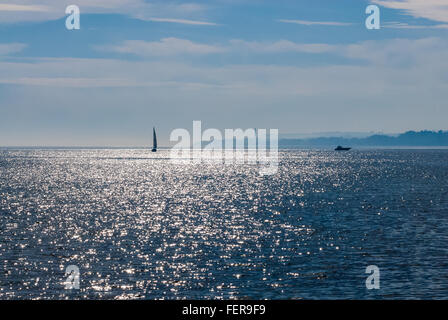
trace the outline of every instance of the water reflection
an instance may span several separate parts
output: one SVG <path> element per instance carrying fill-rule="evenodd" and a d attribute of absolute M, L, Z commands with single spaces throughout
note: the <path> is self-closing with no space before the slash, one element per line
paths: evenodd
<path fill-rule="evenodd" d="M 279 299 L 304 298 L 447 298 L 446 257 L 448 190 L 447 151 L 365 151 L 346 154 L 321 151 L 282 151 L 278 175 L 261 177 L 256 167 L 242 164 L 220 165 L 213 163 L 182 165 L 167 161 L 168 151 L 151 154 L 144 150 L 0 150 L 0 262 L 3 270 L 0 276 L 0 298 L 104 298 L 108 299 L 255 298 Z M 383 268 L 382 291 L 366 292 L 364 269 L 372 263 Z M 81 275 L 81 290 L 64 291 L 64 272 L 67 265 L 78 265 Z"/>

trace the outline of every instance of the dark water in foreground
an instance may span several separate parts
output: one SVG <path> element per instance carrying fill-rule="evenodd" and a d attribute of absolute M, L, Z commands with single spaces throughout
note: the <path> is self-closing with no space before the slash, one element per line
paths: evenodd
<path fill-rule="evenodd" d="M 0 299 L 53 298 L 155 299 L 200 298 L 308 299 L 347 298 L 367 299 L 448 298 L 448 150 L 411 150 L 355 151 L 347 153 L 327 151 L 283 151 L 278 175 L 261 177 L 255 167 L 244 165 L 227 166 L 214 164 L 176 165 L 167 161 L 168 151 L 152 154 L 143 150 L 0 150 Z M 70 264 L 80 268 L 80 290 L 64 290 L 65 269 Z M 367 265 L 377 265 L 381 270 L 380 290 L 367 290 L 365 286 Z"/>

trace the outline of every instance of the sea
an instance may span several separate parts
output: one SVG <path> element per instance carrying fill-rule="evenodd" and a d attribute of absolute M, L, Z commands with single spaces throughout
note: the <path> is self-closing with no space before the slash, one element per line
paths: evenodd
<path fill-rule="evenodd" d="M 448 150 L 370 149 L 337 152 L 330 150 L 280 150 L 278 172 L 272 175 L 261 175 L 256 165 L 240 163 L 224 164 L 215 162 L 181 163 L 169 161 L 169 149 L 153 153 L 145 149 L 2 148 L 0 152 L 0 299 L 448 299 Z"/>

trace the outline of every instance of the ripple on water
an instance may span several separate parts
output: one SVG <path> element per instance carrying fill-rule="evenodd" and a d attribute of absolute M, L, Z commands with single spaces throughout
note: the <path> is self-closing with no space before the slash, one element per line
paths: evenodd
<path fill-rule="evenodd" d="M 261 177 L 256 168 L 246 165 L 219 165 L 211 163 L 184 165 L 168 162 L 168 151 L 151 154 L 143 150 L 15 150 L 0 150 L 0 261 L 0 298 L 9 299 L 31 298 L 177 299 L 184 298 L 255 298 L 259 299 L 330 298 L 448 298 L 448 284 L 446 280 L 448 225 L 448 184 L 447 151 L 374 150 L 345 153 L 321 151 L 285 151 L 280 153 L 281 161 L 278 175 Z M 382 270 L 381 291 L 371 292 L 365 289 L 365 266 L 378 265 Z M 80 290 L 64 290 L 65 267 L 76 264 L 80 270 Z"/>

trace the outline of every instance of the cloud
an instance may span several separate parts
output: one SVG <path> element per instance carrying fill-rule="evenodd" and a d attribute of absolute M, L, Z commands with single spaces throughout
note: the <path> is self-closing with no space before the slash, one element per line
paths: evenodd
<path fill-rule="evenodd" d="M 410 15 L 416 18 L 424 18 L 435 21 L 442 22 L 448 22 L 448 4 L 446 0 L 404 0 L 400 1 L 388 0 L 373 0 L 372 2 L 387 8 L 402 10 L 405 14 Z"/>
<path fill-rule="evenodd" d="M 10 79 L 0 78 L 0 84 L 9 84 L 25 86 L 33 86 L 57 88 L 83 88 L 87 89 L 92 88 L 152 88 L 150 87 L 159 88 L 180 88 L 189 89 L 226 88 L 228 89 L 236 87 L 231 85 L 223 85 L 200 82 L 186 81 L 143 81 L 126 78 L 100 78 L 64 77 L 25 77 L 21 78 L 12 78 Z"/>
<path fill-rule="evenodd" d="M 434 37 L 411 40 L 412 39 L 395 39 L 379 41 L 365 41 L 357 44 L 353 44 L 343 47 L 340 52 L 347 58 L 354 59 L 367 60 L 372 64 L 377 66 L 398 67 L 403 67 L 416 68 L 417 65 L 427 66 L 430 60 L 439 61 L 443 59 L 448 59 L 448 44 L 440 38 Z"/>
<path fill-rule="evenodd" d="M 52 78 L 46 77 L 24 77 L 18 78 L 0 79 L 0 84 L 10 84 L 30 86 L 46 86 L 59 88 L 60 87 L 83 88 L 91 88 L 124 87 L 132 87 L 143 86 L 143 84 L 134 81 L 130 81 L 125 79 L 103 78 L 95 78 L 63 77 L 56 77 Z"/>
<path fill-rule="evenodd" d="M 145 20 L 149 20 L 147 21 L 161 22 L 174 23 L 192 25 L 211 26 L 215 26 L 218 24 L 209 22 L 192 20 L 181 19 L 163 18 L 149 18 Z"/>
<path fill-rule="evenodd" d="M 165 38 L 158 41 L 151 42 L 139 40 L 128 40 L 117 46 L 101 46 L 96 48 L 103 51 L 132 54 L 140 56 L 172 56 L 185 54 L 192 55 L 203 55 L 215 53 L 220 53 L 225 51 L 225 48 L 217 46 L 192 42 L 193 41 L 188 40 L 170 37 L 172 38 Z"/>
<path fill-rule="evenodd" d="M 5 61 L 0 60 L 0 82 L 1 90 L 0 144 L 51 144 L 65 134 L 74 138 L 59 142 L 72 145 L 89 143 L 115 145 L 124 143 L 144 145 L 147 138 L 148 121 L 156 124 L 166 138 L 172 128 L 190 127 L 192 120 L 201 119 L 208 127 L 225 128 L 243 127 L 278 128 L 285 131 L 311 131 L 372 130 L 403 131 L 408 129 L 443 128 L 448 112 L 446 105 L 446 93 L 448 89 L 448 43 L 436 38 L 426 38 L 417 40 L 399 39 L 364 42 L 333 48 L 338 53 L 369 62 L 349 65 L 302 66 L 257 64 L 239 65 L 226 64 L 219 66 L 209 64 L 189 63 L 187 59 L 150 61 L 142 60 L 46 58 Z M 404 61 L 408 66 L 402 67 Z"/>
<path fill-rule="evenodd" d="M 82 13 L 112 13 L 121 9 L 123 13 L 127 14 L 131 11 L 137 11 L 142 8 L 144 4 L 144 0 L 90 0 L 78 0 L 74 3 L 70 0 L 40 0 L 37 6 L 35 0 L 7 0 L 7 4 L 0 4 L 0 23 L 6 23 L 27 21 L 42 21 L 59 19 L 66 16 L 65 11 L 67 6 L 75 4 L 80 7 Z"/>
<path fill-rule="evenodd" d="M 429 55 L 441 54 L 448 46 L 439 38 L 434 37 L 418 39 L 394 39 L 378 41 L 363 41 L 358 43 L 333 45 L 322 43 L 299 43 L 288 40 L 270 41 L 249 41 L 234 39 L 224 44 L 207 44 L 194 42 L 190 40 L 170 37 L 156 41 L 129 40 L 117 45 L 101 46 L 94 47 L 98 50 L 126 54 L 130 54 L 142 57 L 157 57 L 170 58 L 174 62 L 178 56 L 185 55 L 194 56 L 221 54 L 246 54 L 257 55 L 262 54 L 266 55 L 284 53 L 327 54 L 346 58 L 353 64 L 367 63 L 377 65 L 395 67 L 411 66 L 417 63 L 423 63 L 421 51 L 426 51 Z"/>
<path fill-rule="evenodd" d="M 28 45 L 20 43 L 15 43 L 1 44 L 0 42 L 0 56 L 8 55 L 10 54 L 19 52 L 23 50 Z"/>
<path fill-rule="evenodd" d="M 366 64 L 391 67 L 415 67 L 416 64 L 425 64 L 429 58 L 437 60 L 444 59 L 448 59 L 448 44 L 440 38 L 434 37 L 418 39 L 406 39 L 400 38 L 378 41 L 380 40 L 362 41 L 357 43 L 345 44 L 331 45 L 323 43 L 298 43 L 287 40 L 283 40 L 272 42 L 251 42 L 240 40 L 231 40 L 228 51 L 236 52 L 247 51 L 253 54 L 303 53 L 314 54 L 328 54 L 348 58 L 351 64 Z"/>
<path fill-rule="evenodd" d="M 326 44 L 309 44 L 297 43 L 287 40 L 281 40 L 274 42 L 257 42 L 255 41 L 251 42 L 240 40 L 231 40 L 230 42 L 232 47 L 234 51 L 241 51 L 241 50 L 254 52 L 255 53 L 271 53 L 292 52 L 315 53 L 322 53 L 331 52 L 335 50 L 335 46 L 330 45 Z"/>
<path fill-rule="evenodd" d="M 34 12 L 45 11 L 49 11 L 49 8 L 45 6 L 28 5 L 8 4 L 0 4 L 0 11 L 16 11 L 14 12 L 22 11 L 30 11 Z"/>
<path fill-rule="evenodd" d="M 353 25 L 353 23 L 339 22 L 316 21 L 298 20 L 291 20 L 285 19 L 281 19 L 276 21 L 286 23 L 303 25 L 310 26 L 320 25 L 321 26 L 349 26 Z"/>
<path fill-rule="evenodd" d="M 176 1 L 156 1 L 148 2 L 144 0 L 78 0 L 74 2 L 71 0 L 40 0 L 39 5 L 35 5 L 36 0 L 7 0 L 8 4 L 0 4 L 0 23 L 6 23 L 26 21 L 43 21 L 59 19 L 66 16 L 65 11 L 67 6 L 75 4 L 80 7 L 81 14 L 85 13 L 100 14 L 121 14 L 130 16 L 136 19 L 157 21 L 154 19 L 159 19 L 164 22 L 168 22 L 201 25 L 212 25 L 212 22 L 203 22 L 204 18 L 204 14 L 207 10 L 208 6 L 202 4 L 192 3 L 180 3 Z M 9 12 L 14 10 L 14 15 Z"/>
<path fill-rule="evenodd" d="M 269 54 L 295 52 L 308 53 L 327 53 L 331 52 L 336 53 L 341 49 L 337 46 L 320 43 L 312 44 L 297 43 L 287 40 L 281 40 L 273 42 L 268 42 L 246 41 L 237 39 L 231 40 L 227 44 L 219 45 L 212 45 L 193 42 L 189 40 L 170 37 L 162 39 L 159 41 L 150 42 L 141 40 L 128 40 L 118 45 L 100 46 L 94 47 L 98 50 L 127 54 L 132 54 L 144 57 L 159 56 L 168 57 L 182 55 L 200 55 L 228 53 L 234 53 L 249 52 L 255 54 Z"/>
<path fill-rule="evenodd" d="M 410 25 L 406 23 L 396 22 L 390 22 L 382 25 L 382 27 L 386 28 L 399 29 L 448 29 L 448 24 L 427 25 Z"/>
<path fill-rule="evenodd" d="M 425 38 L 417 40 L 397 39 L 378 41 L 369 41 L 332 48 L 334 52 L 352 59 L 363 59 L 371 63 L 365 64 L 306 67 L 266 65 L 255 65 L 195 66 L 174 61 L 128 61 L 113 59 L 79 59 L 59 58 L 35 59 L 25 62 L 0 62 L 0 82 L 33 85 L 86 87 L 97 86 L 111 87 L 118 86 L 178 86 L 224 88 L 235 90 L 247 90 L 261 94 L 294 92 L 304 94 L 348 92 L 353 92 L 353 87 L 363 87 L 366 83 L 373 84 L 378 81 L 373 87 L 388 85 L 395 87 L 394 81 L 406 84 L 410 82 L 414 84 L 422 80 L 417 71 L 429 78 L 435 78 L 448 70 L 448 44 L 437 38 Z M 186 46 L 192 46 L 186 51 L 204 53 L 217 50 L 182 39 L 169 38 L 158 42 L 147 43 L 140 41 L 133 41 L 129 47 L 135 50 L 155 50 L 161 55 Z M 385 74 L 394 74 L 394 79 L 382 79 Z M 417 77 L 410 81 L 412 73 Z M 402 68 L 404 62 L 409 66 Z M 74 77 L 70 76 L 76 70 Z M 347 83 L 341 82 L 343 78 Z"/>

